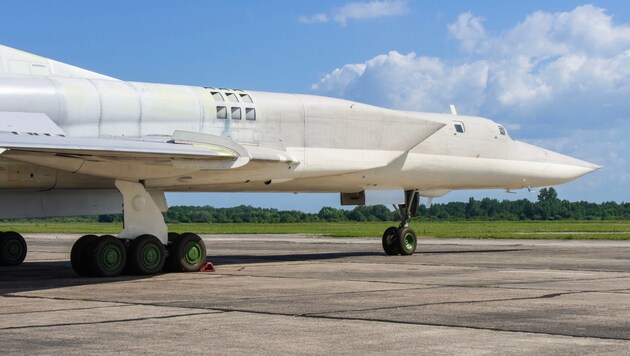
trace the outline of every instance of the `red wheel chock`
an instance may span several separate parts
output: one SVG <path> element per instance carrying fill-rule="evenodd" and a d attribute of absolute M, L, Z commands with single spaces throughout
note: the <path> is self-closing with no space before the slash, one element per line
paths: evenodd
<path fill-rule="evenodd" d="M 206 263 L 200 270 L 200 272 L 215 272 L 216 270 L 212 262 L 206 262 Z"/>

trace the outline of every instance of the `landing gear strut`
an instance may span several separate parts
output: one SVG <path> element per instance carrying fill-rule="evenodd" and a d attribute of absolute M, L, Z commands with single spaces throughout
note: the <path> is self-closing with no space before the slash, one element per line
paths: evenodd
<path fill-rule="evenodd" d="M 77 240 L 71 250 L 71 264 L 76 273 L 82 276 L 109 277 L 117 276 L 124 272 L 139 275 L 150 275 L 166 271 L 183 271 L 187 272 L 198 271 L 206 264 L 206 248 L 204 242 L 198 235 L 191 233 L 181 234 L 169 233 L 160 209 L 157 203 L 164 202 L 164 195 L 149 194 L 141 183 L 121 181 L 116 181 L 116 185 L 123 196 L 123 207 L 124 229 L 117 237 L 106 235 L 99 237 L 95 235 L 86 235 Z"/>
<path fill-rule="evenodd" d="M 417 237 L 415 231 L 408 226 L 412 217 L 416 214 L 419 202 L 419 194 L 414 190 L 407 190 L 405 193 L 405 203 L 394 207 L 395 208 L 400 218 L 401 222 L 398 228 L 394 227 L 389 227 L 384 233 L 382 240 L 382 245 L 384 250 L 387 255 L 412 255 L 415 251 L 417 244 Z"/>

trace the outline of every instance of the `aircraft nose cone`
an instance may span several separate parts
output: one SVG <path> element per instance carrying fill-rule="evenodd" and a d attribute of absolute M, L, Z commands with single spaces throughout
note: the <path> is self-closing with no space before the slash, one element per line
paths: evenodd
<path fill-rule="evenodd" d="M 601 169 L 602 167 L 600 166 L 589 162 L 578 160 L 580 164 L 574 164 L 568 165 L 572 171 L 570 174 L 571 175 L 573 179 L 575 179 L 597 170 Z"/>
<path fill-rule="evenodd" d="M 515 145 L 511 147 L 510 155 L 512 159 L 531 162 L 530 170 L 528 174 L 531 180 L 538 182 L 536 185 L 553 185 L 568 182 L 602 168 L 600 165 L 595 164 L 532 145 L 517 141 L 514 141 Z"/>
<path fill-rule="evenodd" d="M 558 165 L 566 166 L 567 175 L 573 179 L 575 179 L 597 170 L 602 168 L 601 166 L 585 161 L 581 160 L 555 152 L 547 150 L 545 150 L 548 157 L 548 162 Z"/>

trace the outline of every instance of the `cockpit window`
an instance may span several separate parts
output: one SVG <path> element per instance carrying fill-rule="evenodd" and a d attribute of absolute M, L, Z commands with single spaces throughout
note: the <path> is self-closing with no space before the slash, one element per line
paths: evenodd
<path fill-rule="evenodd" d="M 465 128 L 463 123 L 461 122 L 455 122 L 454 125 L 455 131 L 458 133 L 463 133 L 465 132 Z"/>
<path fill-rule="evenodd" d="M 498 126 L 498 127 L 500 134 L 505 136 L 506 135 L 507 135 L 506 129 L 502 126 Z"/>

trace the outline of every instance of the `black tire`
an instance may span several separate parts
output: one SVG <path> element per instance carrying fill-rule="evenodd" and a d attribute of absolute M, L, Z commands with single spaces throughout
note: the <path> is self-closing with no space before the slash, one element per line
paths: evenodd
<path fill-rule="evenodd" d="M 70 257 L 73 270 L 80 276 L 90 276 L 89 261 L 88 246 L 93 245 L 98 237 L 95 235 L 84 235 L 75 242 L 72 247 Z"/>
<path fill-rule="evenodd" d="M 388 255 L 399 255 L 397 240 L 397 227 L 390 227 L 385 230 L 382 239 L 382 244 L 384 252 Z"/>
<path fill-rule="evenodd" d="M 169 247 L 168 270 L 175 272 L 195 272 L 200 270 L 206 263 L 206 247 L 204 242 L 197 234 L 191 233 L 184 233 L 179 236 Z"/>
<path fill-rule="evenodd" d="M 138 237 L 132 241 L 128 256 L 128 265 L 130 273 L 141 275 L 151 275 L 161 272 L 164 266 L 166 255 L 166 249 L 160 240 L 156 237 L 150 234 L 146 234 Z"/>
<path fill-rule="evenodd" d="M 398 230 L 397 235 L 397 241 L 398 249 L 401 255 L 411 255 L 415 252 L 417 244 L 417 238 L 416 234 L 414 230 L 408 227 L 403 227 Z"/>
<path fill-rule="evenodd" d="M 172 262 L 173 258 L 172 255 L 174 254 L 170 251 L 172 250 L 172 246 L 175 242 L 176 240 L 180 238 L 181 234 L 179 233 L 173 232 L 169 232 L 168 235 L 168 241 L 166 257 L 165 263 L 163 268 L 163 272 L 167 273 L 170 272 L 176 272 L 176 271 L 172 269 L 175 264 L 176 263 Z"/>
<path fill-rule="evenodd" d="M 27 252 L 27 245 L 23 237 L 15 232 L 12 231 L 8 232 L 0 233 L 0 266 L 16 266 L 21 264 L 25 259 Z"/>
<path fill-rule="evenodd" d="M 178 237 L 179 239 L 180 234 L 175 232 L 168 232 L 168 240 L 169 244 L 174 242 Z"/>
<path fill-rule="evenodd" d="M 99 277 L 113 277 L 121 274 L 125 267 L 126 263 L 126 257 L 127 253 L 122 241 L 110 235 L 105 235 L 93 240 L 95 241 L 87 249 L 87 254 L 89 258 L 88 264 L 91 275 Z"/>

